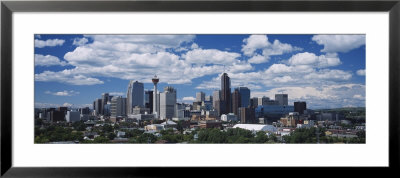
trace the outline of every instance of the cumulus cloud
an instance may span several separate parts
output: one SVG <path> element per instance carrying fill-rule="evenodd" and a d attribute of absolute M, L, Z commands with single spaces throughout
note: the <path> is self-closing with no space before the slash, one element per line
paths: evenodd
<path fill-rule="evenodd" d="M 57 96 L 72 96 L 77 95 L 81 92 L 79 92 L 72 90 L 66 91 L 68 90 L 63 90 L 65 91 L 60 91 L 56 92 L 46 91 L 45 94 L 49 94 Z"/>
<path fill-rule="evenodd" d="M 251 97 L 259 97 L 266 96 L 274 99 L 276 93 L 284 93 L 288 94 L 289 99 L 289 103 L 293 103 L 295 101 L 306 101 L 308 107 L 318 108 L 335 107 L 343 107 L 351 105 L 356 106 L 365 107 L 365 85 L 359 84 L 342 84 L 338 85 L 325 85 L 317 86 L 295 87 L 286 87 L 274 88 L 266 91 L 260 92 L 251 92 Z M 353 99 L 356 98 L 356 100 Z"/>
<path fill-rule="evenodd" d="M 190 51 L 183 56 L 186 60 L 188 62 L 196 64 L 211 64 L 209 63 L 216 64 L 230 64 L 236 61 L 238 57 L 242 56 L 238 53 L 222 51 L 214 49 L 195 49 L 191 51 Z"/>
<path fill-rule="evenodd" d="M 36 74 L 35 77 L 38 81 L 55 81 L 75 85 L 91 85 L 104 83 L 97 77 L 111 77 L 129 80 L 134 79 L 146 83 L 151 81 L 151 77 L 156 73 L 160 78 L 160 82 L 164 82 L 170 84 L 180 84 L 191 83 L 192 79 L 208 75 L 218 74 L 224 71 L 235 72 L 241 72 L 253 69 L 252 65 L 244 61 L 238 60 L 241 54 L 213 49 L 200 49 L 197 44 L 192 42 L 195 36 L 191 35 L 88 35 L 84 38 L 92 38 L 93 42 L 76 47 L 73 51 L 68 52 L 64 55 L 64 59 L 71 65 L 75 66 L 75 68 L 57 72 L 46 71 L 40 74 Z M 177 49 L 189 44 L 188 51 L 180 56 L 171 52 L 170 49 Z"/>
<path fill-rule="evenodd" d="M 360 47 L 365 44 L 366 40 L 365 39 L 365 35 L 314 35 L 311 39 L 320 45 L 322 45 L 325 47 L 320 51 L 322 52 L 331 53 L 342 52 L 344 53 Z"/>
<path fill-rule="evenodd" d="M 365 76 L 366 72 L 365 69 L 359 69 L 361 70 L 357 70 L 356 73 L 357 75 L 361 76 Z"/>
<path fill-rule="evenodd" d="M 52 66 L 57 65 L 64 66 L 68 64 L 64 61 L 61 61 L 58 57 L 50 55 L 47 55 L 35 54 L 35 66 Z"/>
<path fill-rule="evenodd" d="M 85 38 L 75 38 L 73 41 L 73 45 L 80 46 L 81 46 L 87 43 L 88 41 L 88 39 L 84 37 Z"/>
<path fill-rule="evenodd" d="M 58 46 L 62 46 L 64 44 L 65 40 L 59 39 L 49 39 L 44 41 L 44 40 L 35 39 L 35 40 L 34 44 L 36 48 L 43 48 L 48 46 L 51 47 Z"/>
<path fill-rule="evenodd" d="M 303 53 L 299 53 L 292 56 L 288 61 L 289 64 L 294 66 L 299 65 L 310 65 L 321 68 L 328 67 L 336 66 L 341 64 L 341 62 L 339 58 L 338 58 L 336 54 L 322 55 L 318 56 L 313 53 L 305 52 Z"/>
<path fill-rule="evenodd" d="M 249 60 L 250 63 L 259 64 L 268 62 L 270 58 L 270 56 L 275 55 L 281 55 L 285 53 L 302 50 L 302 49 L 298 47 L 294 47 L 290 44 L 282 43 L 278 40 L 274 40 L 273 44 L 269 42 L 268 39 L 267 35 L 251 35 L 250 37 L 243 40 L 244 44 L 243 43 L 241 52 L 242 51 L 244 55 L 251 57 Z M 256 50 L 262 50 L 261 54 L 256 52 L 258 51 Z"/>
<path fill-rule="evenodd" d="M 44 82 L 57 82 L 64 83 L 72 85 L 88 85 L 103 84 L 104 82 L 96 78 L 87 77 L 83 75 L 77 74 L 79 75 L 74 75 L 74 69 L 70 70 L 65 70 L 58 72 L 48 71 L 44 71 L 44 72 L 39 74 L 35 74 L 35 81 Z"/>

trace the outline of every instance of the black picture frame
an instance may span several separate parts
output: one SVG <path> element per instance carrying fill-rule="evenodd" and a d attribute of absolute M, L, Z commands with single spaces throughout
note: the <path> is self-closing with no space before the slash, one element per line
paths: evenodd
<path fill-rule="evenodd" d="M 172 175 L 182 172 L 176 168 L 138 168 L 120 167 L 116 168 L 106 167 L 97 168 L 95 167 L 85 168 L 81 167 L 69 168 L 21 168 L 12 166 L 12 62 L 12 22 L 13 12 L 104 12 L 149 11 L 172 12 L 199 11 L 203 12 L 212 11 L 217 11 L 234 12 L 238 11 L 259 12 L 265 11 L 280 12 L 280 11 L 299 12 L 389 12 L 389 109 L 389 168 L 382 168 L 385 169 L 396 170 L 399 166 L 399 139 L 400 131 L 399 129 L 400 107 L 397 102 L 400 101 L 400 88 L 399 84 L 400 78 L 400 0 L 374 0 L 352 1 L 313 0 L 289 1 L 285 0 L 281 1 L 271 0 L 249 1 L 166 1 L 1 1 L 1 8 L 1 98 L 0 112 L 1 116 L 1 175 L 7 177 L 115 177 L 144 176 L 161 176 Z M 207 171 L 204 172 L 194 168 L 189 168 L 195 175 L 211 173 Z M 288 175 L 295 175 L 297 172 L 286 171 L 280 168 L 279 172 L 284 172 Z M 372 171 L 377 169 L 366 169 L 350 173 L 355 175 L 362 171 Z M 218 168 L 213 170 L 222 173 L 227 170 Z"/>

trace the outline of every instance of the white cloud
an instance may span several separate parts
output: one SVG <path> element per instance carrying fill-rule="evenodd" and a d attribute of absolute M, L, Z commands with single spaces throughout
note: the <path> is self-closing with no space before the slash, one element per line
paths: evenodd
<path fill-rule="evenodd" d="M 195 49 L 199 48 L 198 44 L 194 43 L 191 45 L 191 49 Z"/>
<path fill-rule="evenodd" d="M 59 65 L 64 66 L 68 64 L 64 61 L 61 61 L 58 57 L 50 55 L 44 55 L 46 56 L 39 54 L 35 54 L 35 66 L 50 66 Z"/>
<path fill-rule="evenodd" d="M 288 76 L 284 76 L 282 77 L 278 77 L 273 79 L 273 81 L 281 83 L 284 83 L 293 81 L 292 77 Z"/>
<path fill-rule="evenodd" d="M 84 37 L 85 38 L 75 38 L 73 42 L 73 45 L 80 46 L 81 46 L 87 43 L 88 41 L 88 39 Z"/>
<path fill-rule="evenodd" d="M 77 95 L 81 92 L 78 92 L 73 90 L 69 90 L 71 91 L 63 90 L 65 91 L 60 91 L 56 92 L 46 91 L 45 94 L 49 94 L 57 96 L 72 96 Z"/>
<path fill-rule="evenodd" d="M 365 76 L 366 72 L 365 69 L 359 69 L 361 70 L 357 70 L 356 74 L 360 76 Z"/>
<path fill-rule="evenodd" d="M 193 50 L 188 52 L 182 57 L 186 59 L 186 61 L 195 64 L 230 64 L 236 61 L 238 57 L 242 56 L 238 53 L 222 51 L 214 49 L 195 49 Z"/>
<path fill-rule="evenodd" d="M 345 81 L 351 79 L 352 75 L 350 72 L 346 72 L 342 70 L 333 70 L 325 69 L 317 72 L 311 73 L 304 76 L 304 79 L 313 79 L 322 80 L 339 81 Z"/>
<path fill-rule="evenodd" d="M 303 53 L 299 53 L 292 56 L 288 61 L 289 64 L 294 66 L 299 65 L 309 65 L 321 68 L 328 67 L 336 66 L 341 64 L 341 62 L 339 58 L 338 58 L 336 54 L 323 55 L 317 56 L 313 53 L 305 52 Z"/>
<path fill-rule="evenodd" d="M 70 103 L 65 102 L 67 103 L 63 103 L 62 107 L 63 106 L 66 107 L 70 107 L 74 105 Z"/>
<path fill-rule="evenodd" d="M 358 99 L 365 100 L 365 96 L 359 95 L 361 94 L 357 94 L 353 96 L 353 98 Z"/>
<path fill-rule="evenodd" d="M 275 94 L 279 93 L 283 93 L 288 94 L 289 100 L 289 105 L 293 105 L 293 101 L 306 101 L 307 107 L 318 108 L 344 107 L 349 105 L 356 106 L 360 106 L 365 107 L 365 85 L 359 84 L 342 84 L 338 85 L 325 85 L 317 86 L 295 87 L 283 87 L 271 89 L 264 92 L 251 92 L 251 97 L 258 97 L 267 96 L 274 100 Z M 356 98 L 356 100 L 353 99 Z"/>
<path fill-rule="evenodd" d="M 35 108 L 57 108 L 62 106 L 67 107 L 71 107 L 78 108 L 87 107 L 92 108 L 93 106 L 93 104 L 71 104 L 67 102 L 65 103 L 60 104 L 52 103 L 47 103 L 35 102 L 34 105 Z"/>
<path fill-rule="evenodd" d="M 117 35 L 89 35 L 84 38 L 92 38 L 94 43 L 87 43 L 64 55 L 64 59 L 71 65 L 76 67 L 73 69 L 68 69 L 58 72 L 53 72 L 47 71 L 40 74 L 36 74 L 35 77 L 38 81 L 53 81 L 75 85 L 90 85 L 104 83 L 97 78 L 99 77 L 113 77 L 128 80 L 134 79 L 146 83 L 151 82 L 151 77 L 157 74 L 160 78 L 160 82 L 171 84 L 178 84 L 191 83 L 192 79 L 208 75 L 212 75 L 220 73 L 224 71 L 233 72 L 241 72 L 253 69 L 251 65 L 245 61 L 241 61 L 237 59 L 241 54 L 211 49 L 203 49 L 197 48 L 189 51 L 181 56 L 171 53 L 169 49 L 175 49 L 182 48 L 180 44 L 191 44 L 194 49 L 198 45 L 192 42 L 195 36 L 189 35 L 129 35 L 125 36 Z"/>
<path fill-rule="evenodd" d="M 46 47 L 47 46 L 51 47 L 58 46 L 62 46 L 65 41 L 66 40 L 58 39 L 51 39 L 45 40 L 47 41 L 35 39 L 35 47 L 40 48 Z"/>
<path fill-rule="evenodd" d="M 195 101 L 196 99 L 196 98 L 189 96 L 191 97 L 184 97 L 183 96 L 182 101 Z"/>
<path fill-rule="evenodd" d="M 244 44 L 243 46 L 242 44 L 242 50 L 243 54 L 250 57 L 251 57 L 248 62 L 257 64 L 269 62 L 270 56 L 275 55 L 282 55 L 282 54 L 300 50 L 303 50 L 300 48 L 291 46 L 290 44 L 282 43 L 278 40 L 274 40 L 273 44 L 269 42 L 268 39 L 267 35 L 251 35 L 250 37 L 243 40 Z M 258 54 L 257 50 L 261 50 L 262 54 Z"/>
<path fill-rule="evenodd" d="M 317 44 L 322 45 L 325 47 L 320 51 L 323 52 L 330 53 L 343 52 L 347 52 L 360 47 L 365 44 L 365 35 L 314 35 L 312 38 L 313 41 L 317 42 Z"/>
<path fill-rule="evenodd" d="M 64 83 L 72 85 L 88 85 L 103 84 L 104 82 L 98 79 L 84 76 L 82 75 L 74 75 L 73 73 L 74 69 L 70 69 L 72 70 L 64 70 L 59 72 L 45 71 L 44 72 L 39 74 L 35 74 L 35 81 L 44 82 L 57 82 Z"/>
<path fill-rule="evenodd" d="M 260 64 L 263 63 L 268 62 L 269 58 L 269 56 L 257 55 L 256 55 L 252 57 L 247 61 L 250 63 L 256 64 Z"/>

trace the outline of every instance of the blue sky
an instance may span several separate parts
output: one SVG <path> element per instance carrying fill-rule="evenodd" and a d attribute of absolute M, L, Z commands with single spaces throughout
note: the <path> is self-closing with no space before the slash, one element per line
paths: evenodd
<path fill-rule="evenodd" d="M 231 78 L 232 89 L 239 86 L 247 86 L 251 91 L 251 97 L 267 96 L 274 100 L 274 93 L 288 93 L 290 106 L 295 101 L 306 101 L 309 108 L 365 107 L 365 35 L 278 35 L 274 34 L 242 35 L 46 35 L 42 34 L 34 36 L 35 44 L 35 107 L 45 107 L 68 106 L 77 107 L 90 106 L 95 98 L 100 98 L 102 93 L 108 92 L 112 95 L 120 95 L 125 96 L 129 80 L 137 80 L 144 83 L 145 89 L 152 89 L 151 79 L 156 73 L 160 79 L 159 88 L 162 92 L 165 86 L 172 86 L 177 89 L 177 96 L 178 102 L 190 103 L 194 100 L 196 92 L 202 91 L 209 95 L 216 89 L 220 89 L 220 75 L 225 71 Z"/>

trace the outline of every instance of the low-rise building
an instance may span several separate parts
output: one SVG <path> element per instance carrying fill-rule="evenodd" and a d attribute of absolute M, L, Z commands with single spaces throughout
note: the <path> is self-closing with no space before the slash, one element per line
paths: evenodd
<path fill-rule="evenodd" d="M 208 120 L 210 121 L 200 121 L 199 123 L 199 127 L 202 128 L 219 128 L 219 130 L 222 126 L 222 123 L 219 121 L 214 121 Z"/>
<path fill-rule="evenodd" d="M 224 121 L 228 122 L 231 121 L 237 121 L 238 119 L 238 118 L 234 113 L 230 113 L 228 114 L 222 114 L 221 116 L 221 120 Z"/>

